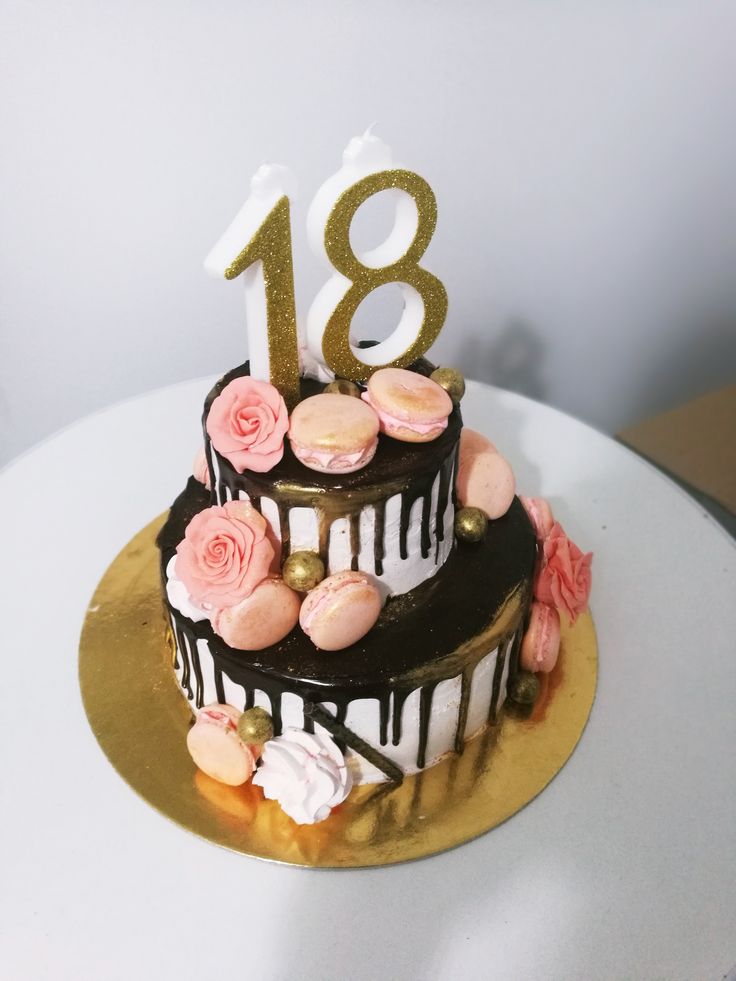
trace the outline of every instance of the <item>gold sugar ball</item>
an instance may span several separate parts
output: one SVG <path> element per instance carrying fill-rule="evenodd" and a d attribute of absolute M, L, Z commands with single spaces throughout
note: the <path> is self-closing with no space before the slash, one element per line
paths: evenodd
<path fill-rule="evenodd" d="M 455 517 L 455 534 L 459 541 L 469 543 L 478 543 L 483 539 L 486 533 L 488 522 L 487 515 L 478 507 L 464 507 L 457 511 Z"/>
<path fill-rule="evenodd" d="M 262 745 L 273 737 L 273 726 L 271 717 L 263 708 L 254 707 L 244 711 L 238 720 L 237 729 L 239 738 L 245 743 L 249 745 L 257 744 Z"/>
<path fill-rule="evenodd" d="M 356 383 L 347 379 L 338 378 L 326 385 L 324 389 L 324 393 L 335 393 L 360 398 L 361 396 L 361 390 Z"/>
<path fill-rule="evenodd" d="M 287 586 L 298 592 L 308 592 L 325 578 L 325 567 L 323 561 L 317 553 L 309 551 L 298 551 L 291 554 L 286 560 L 282 569 L 282 577 Z"/>
<path fill-rule="evenodd" d="M 461 401 L 465 392 L 465 381 L 461 372 L 456 369 L 447 367 L 441 367 L 436 369 L 431 373 L 430 378 L 442 387 L 456 404 Z"/>
<path fill-rule="evenodd" d="M 518 704 L 525 705 L 533 705 L 538 695 L 540 687 L 540 683 L 537 675 L 528 671 L 520 670 L 510 684 L 508 693 L 510 698 Z"/>

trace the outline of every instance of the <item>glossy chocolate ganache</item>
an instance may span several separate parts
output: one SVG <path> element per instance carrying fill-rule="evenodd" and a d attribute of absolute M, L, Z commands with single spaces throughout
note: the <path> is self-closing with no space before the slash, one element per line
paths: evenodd
<path fill-rule="evenodd" d="M 229 461 L 216 451 L 207 435 L 206 422 L 213 402 L 231 380 L 248 374 L 247 362 L 224 376 L 210 392 L 205 402 L 203 422 L 207 463 L 212 479 L 211 504 L 221 504 L 244 495 L 270 520 L 280 538 L 282 563 L 294 548 L 292 525 L 308 511 L 313 514 L 315 530 L 307 546 L 300 540 L 295 547 L 318 551 L 329 571 L 358 569 L 386 579 L 386 594 L 400 593 L 435 574 L 451 552 L 454 509 L 453 485 L 462 422 L 459 407 L 455 407 L 441 436 L 429 443 L 406 443 L 380 435 L 376 454 L 368 466 L 350 474 L 326 474 L 307 468 L 296 458 L 287 439 L 282 460 L 267 473 L 237 472 Z M 330 561 L 332 540 L 340 523 L 348 525 L 347 561 Z M 301 399 L 323 392 L 324 386 L 315 380 L 301 379 Z M 417 505 L 421 508 L 416 556 L 411 554 L 410 531 Z M 434 366 L 422 358 L 411 369 L 429 376 Z M 419 566 L 408 578 L 401 571 L 407 560 Z"/>
<path fill-rule="evenodd" d="M 210 701 L 227 702 L 243 708 L 252 707 L 257 691 L 268 696 L 276 735 L 282 729 L 282 706 L 285 696 L 293 694 L 304 704 L 323 703 L 334 705 L 336 723 L 350 722 L 350 705 L 361 699 L 376 699 L 379 709 L 377 748 L 396 746 L 403 740 L 403 707 L 413 692 L 420 691 L 416 768 L 425 766 L 435 690 L 444 682 L 460 678 L 460 696 L 454 726 L 454 749 L 461 752 L 466 732 L 467 718 L 475 669 L 496 650 L 485 721 L 495 723 L 505 682 L 518 671 L 518 653 L 530 599 L 536 539 L 524 509 L 517 498 L 503 518 L 490 522 L 485 539 L 479 544 L 457 544 L 439 573 L 408 593 L 388 599 L 375 627 L 352 647 L 330 653 L 318 650 L 298 626 L 276 646 L 253 652 L 233 650 L 215 635 L 208 620 L 195 623 L 166 603 L 175 638 L 174 666 L 187 699 L 197 708 Z M 211 503 L 209 493 L 192 477 L 175 503 L 158 539 L 162 555 L 162 576 L 192 517 Z M 314 724 L 306 713 L 302 723 L 309 732 Z M 241 693 L 238 700 L 233 699 L 232 684 Z"/>

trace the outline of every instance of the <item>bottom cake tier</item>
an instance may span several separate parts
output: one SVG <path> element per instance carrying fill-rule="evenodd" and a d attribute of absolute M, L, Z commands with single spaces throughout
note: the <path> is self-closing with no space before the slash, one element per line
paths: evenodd
<path fill-rule="evenodd" d="M 233 650 L 214 633 L 209 621 L 194 622 L 166 603 L 172 629 L 172 664 L 181 688 L 194 709 L 215 701 L 244 709 L 258 704 L 272 715 L 275 734 L 290 726 L 319 731 L 323 723 L 347 748 L 347 758 L 356 783 L 385 780 L 397 767 L 406 775 L 432 765 L 451 752 L 461 752 L 465 741 L 499 718 L 509 683 L 518 669 L 518 655 L 530 603 L 535 556 L 535 535 L 523 507 L 516 498 L 506 515 L 490 523 L 483 542 L 456 546 L 439 574 L 408 593 L 388 600 L 375 627 L 358 643 L 334 654 L 318 650 L 298 627 L 275 646 L 254 652 Z M 208 492 L 192 479 L 174 504 L 158 539 L 162 560 L 162 576 L 192 516 L 210 504 Z"/>

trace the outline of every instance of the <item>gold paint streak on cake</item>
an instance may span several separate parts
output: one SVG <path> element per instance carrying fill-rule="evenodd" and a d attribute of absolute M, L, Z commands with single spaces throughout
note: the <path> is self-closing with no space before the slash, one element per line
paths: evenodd
<path fill-rule="evenodd" d="M 191 711 L 176 682 L 167 652 L 167 620 L 163 612 L 156 534 L 166 516 L 161 516 L 139 532 L 114 560 L 98 586 L 86 617 L 80 644 L 79 675 L 85 711 L 94 734 L 114 767 L 136 792 L 175 823 L 212 842 L 253 857 L 308 867 L 360 867 L 389 865 L 437 853 L 479 836 L 506 820 L 539 794 L 570 757 L 585 727 L 595 695 L 597 676 L 597 646 L 591 614 L 583 614 L 572 629 L 563 617 L 561 655 L 552 674 L 542 677 L 541 691 L 531 713 L 505 711 L 500 725 L 489 727 L 466 743 L 462 756 L 453 755 L 395 787 L 389 784 L 359 786 L 327 820 L 314 826 L 298 826 L 251 784 L 233 788 L 218 784 L 196 770 L 186 749 L 186 735 L 192 720 Z M 524 599 L 514 592 L 483 638 L 486 645 L 509 629 Z M 477 654 L 476 640 L 454 655 L 460 660 Z"/>

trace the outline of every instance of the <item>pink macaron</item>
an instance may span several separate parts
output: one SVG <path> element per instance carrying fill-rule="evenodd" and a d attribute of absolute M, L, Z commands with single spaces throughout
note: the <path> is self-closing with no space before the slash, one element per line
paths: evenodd
<path fill-rule="evenodd" d="M 426 442 L 436 439 L 446 429 L 448 417 L 452 411 L 453 405 L 451 398 L 443 388 L 428 377 L 405 369 L 383 368 L 373 373 L 367 384 L 367 391 L 362 394 L 362 399 L 374 408 L 380 421 L 381 432 L 397 440 L 408 442 Z"/>
<path fill-rule="evenodd" d="M 560 618 L 556 608 L 534 600 L 531 609 L 529 624 L 521 644 L 520 660 L 521 666 L 528 671 L 548 673 L 554 668 L 558 658 L 560 647 Z"/>
<path fill-rule="evenodd" d="M 544 498 L 520 496 L 519 500 L 523 506 L 534 529 L 537 540 L 541 543 L 547 538 L 554 524 L 554 518 L 550 507 L 548 503 Z"/>
<path fill-rule="evenodd" d="M 490 441 L 480 433 L 464 428 L 461 434 L 458 469 L 456 487 L 459 503 L 464 507 L 477 507 L 484 511 L 490 520 L 499 518 L 509 509 L 515 494 L 515 479 L 511 466 Z"/>
<path fill-rule="evenodd" d="M 354 571 L 343 571 L 330 576 L 309 592 L 302 605 L 299 619 L 301 627 L 319 649 L 329 651 L 342 650 L 357 642 L 375 625 L 381 610 L 381 600 L 379 591 L 366 574 Z"/>
<path fill-rule="evenodd" d="M 359 470 L 369 463 L 376 451 L 379 426 L 377 415 L 370 407 L 357 398 L 337 393 L 321 393 L 301 401 L 293 411 L 290 418 L 289 437 L 294 454 L 305 466 L 322 473 L 346 474 Z"/>
<path fill-rule="evenodd" d="M 297 625 L 302 598 L 278 577 L 270 577 L 263 580 L 250 595 L 234 606 L 217 610 L 212 619 L 213 629 L 229 646 L 238 650 L 259 650 L 278 643 Z"/>
<path fill-rule="evenodd" d="M 231 706 L 224 704 L 211 704 L 199 710 L 194 724 L 187 735 L 187 746 L 191 756 L 198 768 L 217 781 L 232 786 L 238 786 L 246 782 L 251 776 L 255 768 L 255 757 L 250 747 L 241 741 L 237 731 L 237 723 L 242 713 Z"/>

